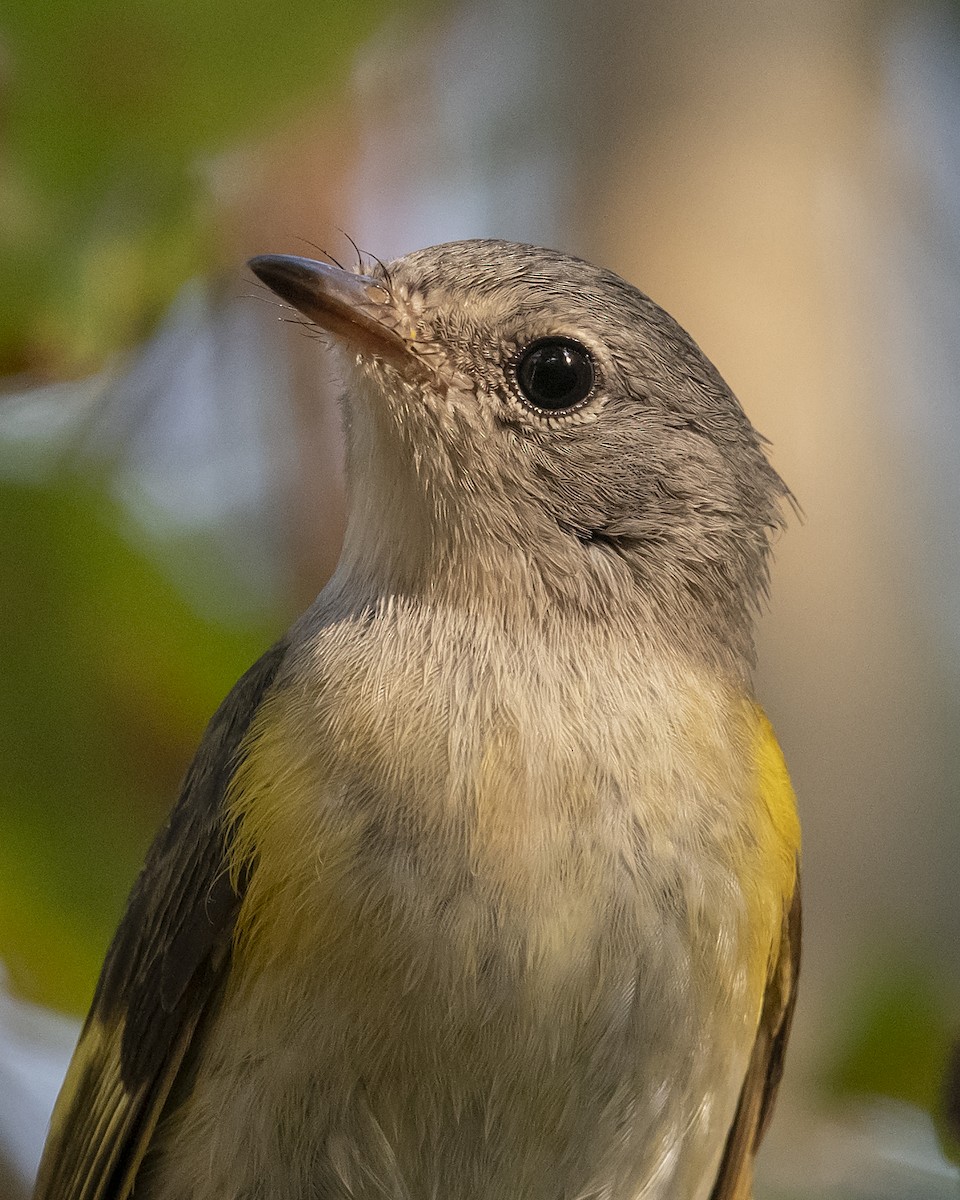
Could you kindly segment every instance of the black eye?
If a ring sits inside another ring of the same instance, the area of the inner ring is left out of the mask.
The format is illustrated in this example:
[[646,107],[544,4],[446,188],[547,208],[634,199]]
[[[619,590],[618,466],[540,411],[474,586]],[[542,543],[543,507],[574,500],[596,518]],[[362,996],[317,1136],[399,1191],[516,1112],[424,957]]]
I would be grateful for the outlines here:
[[517,360],[515,368],[516,383],[525,401],[536,409],[554,412],[572,409],[582,404],[590,394],[594,386],[596,374],[592,358],[585,347],[570,338],[544,338],[535,341],[524,349]]

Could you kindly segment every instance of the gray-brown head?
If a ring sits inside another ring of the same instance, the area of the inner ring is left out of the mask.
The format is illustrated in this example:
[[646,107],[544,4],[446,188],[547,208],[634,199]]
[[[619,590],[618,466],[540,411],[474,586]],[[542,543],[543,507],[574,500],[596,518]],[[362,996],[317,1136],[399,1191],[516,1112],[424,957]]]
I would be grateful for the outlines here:
[[429,593],[447,602],[495,605],[508,617],[517,605],[541,615],[558,609],[594,621],[625,614],[641,628],[646,621],[715,659],[750,659],[752,613],[765,588],[769,541],[788,490],[766,460],[761,440],[723,380],[688,335],[658,306],[616,275],[555,251],[500,241],[473,240],[427,248],[358,276],[309,260],[278,255],[253,259],[251,267],[275,292],[337,338],[349,352],[346,410],[351,513],[344,555],[345,568],[374,588]]

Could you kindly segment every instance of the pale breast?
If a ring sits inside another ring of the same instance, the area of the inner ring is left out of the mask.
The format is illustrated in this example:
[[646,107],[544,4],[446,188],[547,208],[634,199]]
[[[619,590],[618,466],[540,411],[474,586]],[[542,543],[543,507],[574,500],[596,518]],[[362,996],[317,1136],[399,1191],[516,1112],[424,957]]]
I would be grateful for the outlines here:
[[402,613],[392,635],[372,653],[361,627],[321,632],[303,652],[315,655],[325,684],[315,695],[283,690],[265,712],[233,798],[241,849],[257,865],[244,906],[230,987],[203,1053],[192,1094],[171,1128],[180,1143],[176,1168],[162,1164],[154,1183],[157,1198],[261,1195],[269,1200],[330,1196],[510,1200],[707,1196],[734,1109],[756,1028],[768,954],[779,925],[779,897],[763,887],[763,820],[754,792],[747,709],[728,689],[677,662],[606,655],[601,644],[570,651],[498,641],[488,631],[424,628]]

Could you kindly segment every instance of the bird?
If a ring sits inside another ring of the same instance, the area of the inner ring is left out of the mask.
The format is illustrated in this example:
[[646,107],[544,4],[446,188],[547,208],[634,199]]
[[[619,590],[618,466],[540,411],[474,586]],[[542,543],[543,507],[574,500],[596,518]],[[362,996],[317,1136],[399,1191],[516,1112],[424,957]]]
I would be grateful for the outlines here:
[[290,254],[251,259],[252,273],[329,342],[342,372],[348,518],[339,566],[311,606],[239,681],[211,719],[168,822],[154,840],[111,945],[50,1125],[34,1200],[749,1200],[757,1149],[774,1107],[795,1002],[800,950],[800,838],[794,793],[777,739],[754,693],[754,623],[767,591],[770,550],[792,498],[737,399],[696,343],[666,312],[617,274],[556,250],[481,238],[439,245],[352,270]]

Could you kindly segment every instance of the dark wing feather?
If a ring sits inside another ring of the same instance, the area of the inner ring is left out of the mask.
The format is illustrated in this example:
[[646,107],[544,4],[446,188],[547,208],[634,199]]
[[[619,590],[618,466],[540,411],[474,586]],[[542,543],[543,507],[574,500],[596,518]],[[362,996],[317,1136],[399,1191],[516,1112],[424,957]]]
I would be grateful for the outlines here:
[[796,1001],[800,958],[801,928],[801,893],[798,867],[797,881],[790,909],[785,915],[780,954],[767,986],[759,1029],[735,1116],[710,1200],[748,1200],[752,1194],[753,1160],[770,1120],[783,1070],[786,1048]]
[[152,844],[106,958],[90,1010],[54,1111],[34,1193],[34,1200],[123,1200],[128,1195],[165,1102],[202,1016],[217,998],[229,964],[233,928],[243,889],[235,890],[227,871],[228,833],[221,808],[244,735],[259,704],[275,679],[286,649],[282,643],[272,648],[242,677],[211,720],[169,820]]

